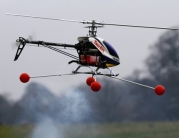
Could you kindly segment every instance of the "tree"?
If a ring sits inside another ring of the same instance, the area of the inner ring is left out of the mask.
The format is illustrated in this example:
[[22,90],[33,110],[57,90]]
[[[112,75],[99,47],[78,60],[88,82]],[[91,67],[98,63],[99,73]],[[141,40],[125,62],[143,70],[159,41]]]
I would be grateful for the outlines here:
[[[178,73],[179,71],[179,35],[179,31],[169,31],[160,37],[159,41],[153,46],[151,47],[152,51],[152,54],[148,57],[146,61],[148,68],[149,72],[154,78],[155,79],[159,81],[165,81],[172,77],[172,80],[179,80],[179,79],[175,73]],[[172,83],[173,85],[173,82]]]
[[0,125],[3,124],[7,124],[8,120],[9,113],[11,109],[11,106],[7,100],[2,96],[0,96]]
[[160,119],[171,120],[179,120],[179,106],[178,102],[179,96],[179,76],[178,78],[179,72],[179,31],[168,31],[160,37],[159,41],[154,45],[151,48],[152,54],[147,58],[146,63],[147,67],[150,74],[155,82],[160,83],[165,86],[166,90],[166,92],[163,96],[159,98],[154,98],[158,100],[152,102],[154,106],[156,105],[160,105],[160,107],[156,112],[156,116],[157,114]]

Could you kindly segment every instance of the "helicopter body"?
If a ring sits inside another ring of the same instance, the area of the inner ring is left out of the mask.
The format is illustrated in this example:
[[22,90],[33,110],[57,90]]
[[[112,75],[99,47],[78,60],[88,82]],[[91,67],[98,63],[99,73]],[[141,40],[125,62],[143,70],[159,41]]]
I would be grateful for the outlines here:
[[79,63],[82,65],[93,66],[101,68],[104,68],[116,66],[120,64],[119,56],[118,55],[114,48],[107,42],[104,39],[96,37],[78,37],[78,39],[79,43],[76,46],[77,51],[79,55]]
[[[34,18],[42,19],[47,20],[55,20],[59,21],[76,22],[90,25],[85,28],[89,28],[89,34],[86,36],[82,37],[78,37],[78,43],[76,44],[68,44],[56,43],[41,41],[37,41],[31,40],[30,36],[29,39],[25,39],[22,37],[18,37],[20,38],[16,40],[16,43],[18,47],[14,60],[15,61],[18,59],[26,44],[32,44],[48,48],[55,51],[72,58],[75,59],[68,62],[69,64],[73,63],[77,63],[78,67],[71,73],[67,74],[47,75],[30,77],[27,73],[22,73],[19,78],[21,82],[25,83],[29,81],[30,78],[51,77],[54,76],[75,75],[80,74],[89,74],[93,76],[88,78],[87,78],[86,82],[91,88],[95,93],[101,89],[101,83],[97,82],[94,76],[106,76],[115,79],[127,82],[144,87],[149,88],[154,90],[157,95],[161,95],[165,92],[165,88],[161,85],[156,86],[155,88],[135,82],[124,79],[117,77],[120,74],[116,74],[109,68],[116,66],[120,64],[120,59],[117,52],[116,51],[113,47],[113,46],[103,39],[96,36],[97,30],[97,28],[102,27],[105,25],[118,26],[128,27],[147,28],[160,29],[175,30],[179,30],[178,28],[157,27],[149,26],[140,26],[132,25],[120,24],[116,24],[100,22],[96,22],[95,20],[90,21],[82,20],[84,21],[70,20],[64,19],[50,18],[34,16],[6,13],[6,15],[23,17]],[[58,48],[62,48],[63,46],[64,50],[67,48],[72,48],[77,50],[77,52],[78,56],[73,55]],[[85,72],[79,72],[79,69],[84,66],[88,67],[92,70],[91,71]],[[106,74],[99,72],[99,69],[108,69],[110,72]]]

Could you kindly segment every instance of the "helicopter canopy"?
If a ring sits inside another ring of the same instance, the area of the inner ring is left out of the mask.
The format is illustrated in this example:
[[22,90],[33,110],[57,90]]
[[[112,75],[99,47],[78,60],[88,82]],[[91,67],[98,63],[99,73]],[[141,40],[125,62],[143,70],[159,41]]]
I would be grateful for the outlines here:
[[104,40],[103,42],[104,44],[107,48],[110,54],[115,57],[119,58],[119,57],[116,51],[112,46],[112,45],[108,43],[108,42]]

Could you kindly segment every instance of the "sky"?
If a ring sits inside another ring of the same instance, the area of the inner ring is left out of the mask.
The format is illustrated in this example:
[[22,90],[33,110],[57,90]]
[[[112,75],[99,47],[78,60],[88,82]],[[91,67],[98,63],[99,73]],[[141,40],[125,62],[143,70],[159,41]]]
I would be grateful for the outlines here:
[[[13,61],[16,51],[17,50],[12,50],[11,45],[19,36],[26,38],[30,35],[35,34],[35,39],[50,42],[73,44],[78,44],[77,37],[82,36],[86,36],[88,32],[88,29],[84,28],[85,25],[78,23],[64,22],[45,20],[17,17],[8,16],[4,13],[9,13],[27,15],[46,17],[63,19],[80,20],[90,20],[103,21],[106,23],[112,23],[138,25],[166,27],[174,27],[179,26],[179,21],[178,17],[179,9],[179,1],[173,0],[128,0],[67,0],[20,0],[0,0],[0,38],[1,42],[0,51],[0,65],[1,69],[0,74],[1,77],[0,82],[0,94],[4,95],[11,100],[16,100],[20,98],[28,84],[22,84],[19,80],[19,75],[24,72],[28,72],[30,76],[32,76],[67,73],[72,73],[70,72],[78,66],[76,65],[68,65],[68,63],[71,59],[54,51],[50,50],[50,49],[26,46],[23,51],[20,57],[17,61]],[[110,26],[106,26],[103,28],[99,28],[98,31],[97,36],[104,39],[113,45],[119,55],[121,63],[119,66],[113,68],[113,71],[120,74],[120,77],[131,76],[135,69],[145,70],[145,60],[150,54],[149,46],[154,45],[162,34],[166,32],[166,30],[145,29]],[[68,76],[62,77],[42,78],[30,80],[30,82],[37,82],[43,84],[48,88],[58,95],[63,92],[67,92],[68,89],[72,89],[78,85],[86,85],[85,82],[88,76],[84,75],[78,76]],[[76,51],[69,50],[70,53],[77,55]],[[90,69],[84,68],[85,72]]]

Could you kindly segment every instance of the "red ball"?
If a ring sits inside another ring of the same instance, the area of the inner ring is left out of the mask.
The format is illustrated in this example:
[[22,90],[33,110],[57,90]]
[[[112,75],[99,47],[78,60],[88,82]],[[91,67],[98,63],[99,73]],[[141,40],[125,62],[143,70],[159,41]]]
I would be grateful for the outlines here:
[[155,93],[158,95],[163,95],[165,91],[165,88],[161,85],[157,85],[155,88]]
[[19,78],[22,83],[26,83],[30,80],[30,76],[26,73],[22,73]]
[[91,88],[94,92],[98,92],[101,88],[101,84],[98,82],[96,81],[91,84]]
[[86,81],[86,84],[89,86],[91,86],[91,83],[94,82],[95,82],[95,81],[94,77],[88,77]]

